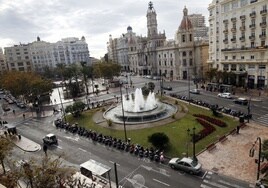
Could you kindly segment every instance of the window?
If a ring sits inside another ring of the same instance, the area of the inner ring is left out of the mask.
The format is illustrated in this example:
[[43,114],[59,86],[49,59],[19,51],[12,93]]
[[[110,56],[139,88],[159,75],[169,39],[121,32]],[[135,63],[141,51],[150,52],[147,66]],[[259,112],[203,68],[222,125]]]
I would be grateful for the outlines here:
[[251,42],[251,48],[255,48],[255,42]]
[[166,54],[164,54],[165,59],[166,58]]
[[23,66],[23,63],[22,62],[18,62],[18,66]]
[[224,64],[223,67],[224,72],[225,71],[229,71],[229,65],[228,64]]
[[231,67],[231,71],[236,71],[236,64],[232,64]]
[[159,61],[159,66],[161,66],[161,61]]
[[261,46],[264,47],[265,45],[265,41],[261,41]]
[[248,69],[252,69],[250,70],[255,69],[255,65],[248,65]]
[[189,40],[192,41],[192,34],[189,35]]
[[262,23],[266,23],[266,16],[263,16],[262,19]]
[[159,58],[161,58],[161,55],[159,53]]
[[185,35],[182,35],[182,42],[185,42]]
[[262,28],[262,33],[261,33],[264,37],[266,34],[266,29],[264,28]]
[[226,3],[224,6],[224,12],[228,12],[230,9],[230,4]]
[[186,57],[186,52],[184,50],[182,54],[183,54],[183,57]]
[[183,59],[183,66],[187,66],[186,59]]
[[164,60],[164,65],[167,66],[166,60],[165,62]]
[[189,56],[192,56],[192,51],[189,51]]
[[241,56],[241,59],[244,59],[244,56]]
[[10,63],[11,67],[14,67],[16,65],[14,63]]
[[193,64],[193,59],[189,59],[189,63],[191,67]]
[[171,59],[170,64],[172,67],[173,65],[173,61]]
[[259,69],[266,69],[266,65],[259,65]]
[[225,60],[228,60],[228,56],[225,56]]
[[242,7],[248,4],[248,0],[240,0],[240,3],[241,7]]
[[234,9],[238,8],[238,1],[234,1],[233,3],[232,1],[232,9]]
[[254,59],[254,55],[252,55],[249,57],[253,60]]
[[239,64],[239,71],[245,71],[245,64]]
[[236,56],[232,56],[232,59],[235,60],[236,58]]
[[170,57],[172,57],[172,53],[171,52]]

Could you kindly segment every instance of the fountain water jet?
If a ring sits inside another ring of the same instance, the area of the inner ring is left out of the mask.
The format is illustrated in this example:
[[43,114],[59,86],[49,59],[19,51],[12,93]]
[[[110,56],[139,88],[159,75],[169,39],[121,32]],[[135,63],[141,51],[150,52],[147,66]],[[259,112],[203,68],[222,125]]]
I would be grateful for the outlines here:
[[[156,99],[155,94],[154,92],[150,92],[148,96],[145,98],[142,94],[142,89],[138,87],[135,91],[134,97],[132,94],[128,96],[123,96],[123,105],[125,121],[128,124],[146,123],[156,121],[158,121],[169,117],[177,112],[177,108],[174,106],[166,103],[160,102]],[[117,123],[123,123],[122,105],[116,105],[118,106],[114,106],[106,111],[103,115],[105,119],[109,119]]]

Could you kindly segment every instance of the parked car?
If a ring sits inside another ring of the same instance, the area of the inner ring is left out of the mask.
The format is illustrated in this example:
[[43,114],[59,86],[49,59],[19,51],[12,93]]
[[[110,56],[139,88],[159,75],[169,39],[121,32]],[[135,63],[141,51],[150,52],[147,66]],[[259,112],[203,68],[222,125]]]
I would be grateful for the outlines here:
[[216,96],[220,97],[230,99],[232,98],[231,93],[220,93]]
[[160,80],[162,78],[159,76],[155,76],[154,75],[153,80]]
[[202,169],[202,165],[199,163],[192,160],[194,159],[184,157],[184,158],[181,159],[177,158],[173,158],[169,161],[169,165],[172,169],[176,169],[181,170],[187,172],[191,174],[196,174],[200,173]]
[[162,86],[162,89],[166,90],[170,90],[171,92],[172,88],[171,86]]
[[49,133],[51,134],[46,135],[43,139],[43,143],[49,145],[56,144],[57,146],[58,142],[57,137],[53,134]]
[[248,100],[245,98],[238,98],[233,101],[233,102],[237,104],[244,105],[248,105]]
[[192,89],[191,88],[190,93],[195,94],[200,94],[200,90],[198,89]]

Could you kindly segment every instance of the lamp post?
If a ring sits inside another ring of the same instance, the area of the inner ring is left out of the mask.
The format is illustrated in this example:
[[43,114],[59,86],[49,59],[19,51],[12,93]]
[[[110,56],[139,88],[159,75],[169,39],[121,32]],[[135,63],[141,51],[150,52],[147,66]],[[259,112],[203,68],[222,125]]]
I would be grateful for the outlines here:
[[[192,135],[191,133],[193,145],[193,160],[194,162],[198,162],[198,160],[196,156],[195,149],[195,132],[196,128],[194,126],[192,129]],[[188,127],[187,131],[188,137],[190,134],[190,130]],[[188,141],[187,143],[187,158],[188,156]]]
[[190,130],[188,127],[187,132],[187,143],[186,148],[187,146],[187,150],[186,154],[187,158],[189,157],[189,140]]
[[249,121],[251,109],[250,102],[251,104],[251,95],[248,102],[247,111],[248,109],[247,120],[248,124],[249,122]]
[[122,108],[123,122],[124,130],[125,138],[125,142],[127,142],[127,138],[126,127],[125,123],[124,108],[123,102],[122,87],[122,83],[120,83],[120,90],[121,100]]
[[259,143],[259,147],[258,158],[257,165],[258,163],[257,174],[257,182],[259,179],[260,173],[260,169],[261,155],[261,149],[262,151],[261,143],[261,139],[262,138],[258,137],[251,148],[250,151],[249,155],[250,157],[254,157],[255,146],[257,143],[258,141]]
[[193,160],[194,162],[198,162],[198,160],[196,156],[195,149],[195,129],[197,128],[193,127],[193,138],[192,136],[193,142]]

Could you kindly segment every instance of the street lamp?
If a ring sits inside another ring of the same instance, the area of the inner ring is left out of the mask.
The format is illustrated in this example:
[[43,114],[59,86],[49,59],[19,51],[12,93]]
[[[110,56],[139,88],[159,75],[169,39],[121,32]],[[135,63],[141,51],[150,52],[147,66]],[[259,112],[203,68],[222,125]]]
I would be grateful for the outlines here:
[[259,142],[259,148],[258,159],[257,163],[258,161],[257,165],[258,163],[257,176],[257,182],[259,179],[260,173],[260,169],[261,155],[261,149],[262,151],[261,143],[261,139],[259,136],[256,141],[254,143],[250,150],[249,156],[252,157],[254,157],[255,146],[258,140]]
[[[195,132],[196,128],[194,126],[192,129],[192,135],[191,133],[193,145],[193,160],[194,162],[198,162],[198,160],[196,156],[195,149]],[[187,132],[187,134],[190,135],[190,130],[188,127]],[[188,141],[187,143],[187,158],[188,156]]]
[[121,100],[122,108],[123,122],[124,130],[125,138],[125,142],[127,142],[127,138],[126,127],[125,123],[124,108],[123,102],[122,87],[122,83],[120,83],[120,90]]
[[190,130],[188,127],[187,132],[187,143],[186,148],[187,146],[187,150],[186,154],[187,158],[189,157],[189,140]]

